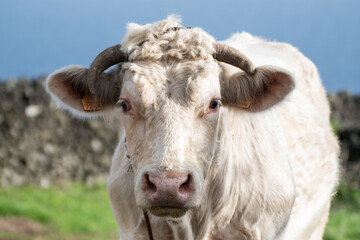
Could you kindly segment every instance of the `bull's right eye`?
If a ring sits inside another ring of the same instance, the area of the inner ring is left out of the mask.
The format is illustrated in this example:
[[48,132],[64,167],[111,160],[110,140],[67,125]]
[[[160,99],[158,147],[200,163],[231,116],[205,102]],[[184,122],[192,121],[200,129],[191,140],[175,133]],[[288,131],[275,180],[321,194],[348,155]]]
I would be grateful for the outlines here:
[[116,105],[119,107],[121,107],[124,113],[131,113],[132,109],[131,105],[127,99],[124,99],[120,98]]
[[127,112],[131,110],[131,106],[127,101],[123,100],[120,102],[121,107],[125,113],[126,112]]

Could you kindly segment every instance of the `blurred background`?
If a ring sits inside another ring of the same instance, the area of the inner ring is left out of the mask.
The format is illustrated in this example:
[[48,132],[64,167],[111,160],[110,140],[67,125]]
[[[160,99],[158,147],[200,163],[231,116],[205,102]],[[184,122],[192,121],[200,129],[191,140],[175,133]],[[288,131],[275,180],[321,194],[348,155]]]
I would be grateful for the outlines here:
[[118,234],[106,193],[105,181],[110,167],[111,157],[119,137],[117,124],[111,119],[99,119],[86,122],[74,119],[57,109],[50,101],[44,90],[44,77],[55,70],[69,64],[88,66],[97,54],[109,46],[120,43],[126,31],[126,24],[130,22],[144,24],[165,19],[170,13],[182,16],[184,26],[201,27],[218,40],[225,40],[236,32],[246,31],[269,40],[287,42],[295,46],[317,65],[331,104],[333,127],[341,142],[342,176],[338,193],[335,197],[324,239],[360,239],[360,70],[360,13],[360,2],[355,0],[298,0],[254,1],[248,0],[198,1],[135,0],[131,1],[105,0],[100,1],[88,0],[0,0],[0,239],[117,239]]

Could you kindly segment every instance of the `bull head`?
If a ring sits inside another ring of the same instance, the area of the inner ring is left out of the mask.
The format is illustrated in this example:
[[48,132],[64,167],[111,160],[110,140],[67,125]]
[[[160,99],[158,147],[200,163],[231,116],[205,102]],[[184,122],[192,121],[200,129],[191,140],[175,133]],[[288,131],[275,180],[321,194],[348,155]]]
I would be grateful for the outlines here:
[[[92,63],[89,69],[79,66],[72,66],[61,69],[50,75],[47,80],[47,88],[56,102],[76,115],[82,117],[102,114],[102,112],[113,108],[119,100],[119,96],[123,86],[123,75],[116,69],[109,72],[103,72],[117,63],[121,69],[121,64],[125,64],[130,61],[128,54],[121,50],[121,45],[115,45],[101,52]],[[289,74],[276,68],[268,67],[255,67],[249,59],[237,50],[224,44],[214,43],[213,47],[214,51],[212,56],[215,60],[210,61],[218,69],[222,68],[215,61],[231,65],[243,70],[229,76],[220,76],[220,84],[217,79],[217,90],[221,89],[221,96],[210,101],[210,111],[217,111],[217,105],[221,98],[222,103],[230,107],[238,107],[253,112],[265,110],[282,100],[294,88],[294,81]],[[178,171],[171,171],[155,170],[148,168],[139,172],[135,188],[142,189],[142,196],[137,199],[138,205],[144,208],[156,208],[152,213],[159,216],[165,216],[169,215],[177,217],[182,216],[188,208],[200,206],[202,187],[206,173],[196,173],[188,166]],[[171,158],[171,153],[177,151],[174,139],[182,138],[182,134],[171,121],[178,121],[173,110],[179,112],[178,116],[185,112],[183,109],[175,109],[179,106],[169,104],[170,113],[159,113],[165,116],[167,123],[162,125],[157,123],[159,129],[151,129],[156,135],[166,127],[169,131],[159,134],[157,139],[153,136],[148,137],[155,146],[159,140],[165,143],[158,148],[167,154],[156,154],[153,146],[147,149],[149,155]],[[216,148],[216,141],[212,141],[218,136],[215,130],[210,135],[203,130],[204,139],[202,149],[206,150]],[[144,139],[138,138],[129,139],[129,150],[137,153],[136,157],[141,160],[139,149],[146,150],[144,146],[138,144]],[[206,123],[204,129],[217,129],[218,114],[212,120]],[[187,156],[194,159],[199,158],[205,159],[205,154],[191,153]],[[128,131],[134,131],[135,125],[129,123]],[[127,103],[123,102],[123,112],[127,111]],[[208,162],[203,164],[205,169],[209,166]],[[90,105],[88,109],[85,108],[86,103]],[[168,206],[177,208],[169,210]],[[213,78],[219,79],[219,76],[213,76]],[[157,116],[152,116],[155,122]],[[189,133],[186,138],[192,138]],[[208,156],[214,153],[210,150]],[[84,110],[92,110],[90,113]],[[189,126],[195,130],[195,126]],[[150,131],[148,127],[145,131]],[[172,138],[169,142],[167,138]],[[155,168],[160,168],[160,164]]]

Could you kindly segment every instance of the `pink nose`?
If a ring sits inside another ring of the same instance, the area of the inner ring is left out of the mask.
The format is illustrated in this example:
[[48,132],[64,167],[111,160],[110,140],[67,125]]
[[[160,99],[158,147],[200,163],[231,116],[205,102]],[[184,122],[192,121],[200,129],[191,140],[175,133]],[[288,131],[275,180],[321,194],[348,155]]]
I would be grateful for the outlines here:
[[194,181],[192,175],[187,173],[183,173],[171,171],[165,171],[167,172],[155,173],[149,173],[144,175],[143,180],[143,190],[147,199],[152,206],[163,207],[183,207],[189,200],[193,194],[194,190]]

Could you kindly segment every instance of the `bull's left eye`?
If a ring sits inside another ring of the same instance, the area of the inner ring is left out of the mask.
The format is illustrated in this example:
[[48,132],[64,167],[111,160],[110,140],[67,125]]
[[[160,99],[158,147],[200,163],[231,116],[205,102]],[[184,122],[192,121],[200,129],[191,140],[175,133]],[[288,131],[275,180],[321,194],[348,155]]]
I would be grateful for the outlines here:
[[220,105],[221,105],[221,101],[218,99],[214,99],[210,102],[209,107],[209,108],[212,112],[213,111],[217,110]]

